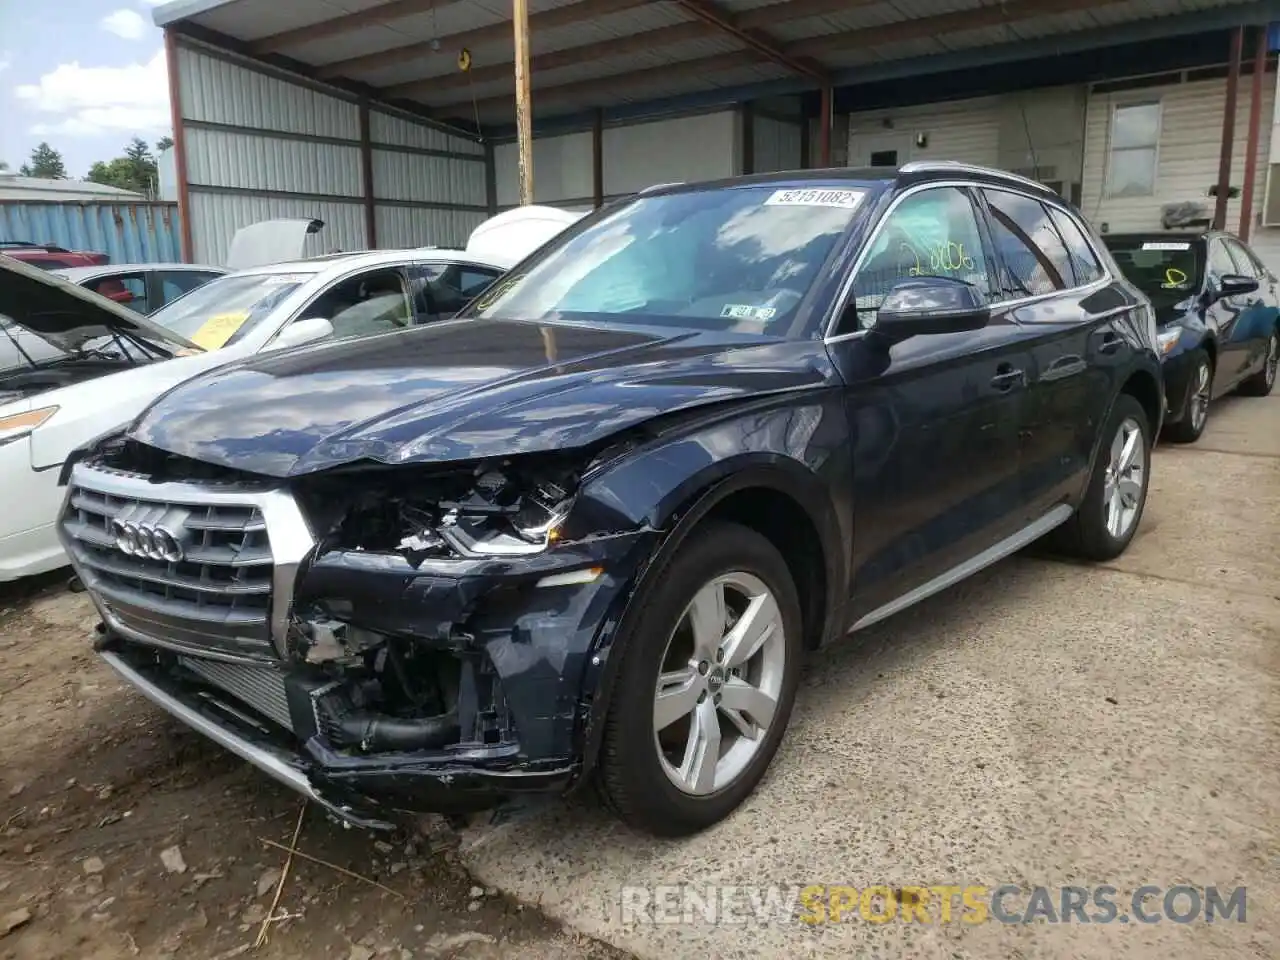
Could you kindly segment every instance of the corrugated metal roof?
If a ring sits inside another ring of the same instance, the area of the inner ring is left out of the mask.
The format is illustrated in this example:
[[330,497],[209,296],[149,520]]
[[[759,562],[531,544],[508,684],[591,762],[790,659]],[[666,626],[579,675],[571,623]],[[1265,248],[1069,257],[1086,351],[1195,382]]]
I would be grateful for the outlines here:
[[[511,95],[513,83],[501,68],[510,66],[509,0],[207,0],[176,0],[155,9],[157,24],[184,21],[252,44],[258,54],[277,52],[318,70],[337,63],[336,77],[383,88],[395,86],[394,97],[412,99],[443,116],[472,117],[472,100],[480,101],[480,117],[510,116],[511,106],[494,99]],[[554,68],[534,68],[536,114],[543,118],[585,107],[635,103],[637,98],[678,95],[795,75],[774,62],[757,63],[744,40],[701,20],[675,0],[529,0],[532,57],[581,49],[580,63],[553,57]],[[717,0],[718,6],[757,33],[831,70],[1057,35],[1197,11],[1244,5],[1248,0],[1084,0],[1031,16],[1024,0]],[[464,42],[471,52],[475,83],[463,84],[457,77],[456,57]],[[652,70],[671,65],[672,75],[621,79],[625,73]],[[600,81],[586,96],[576,89],[552,95],[557,86]],[[743,53],[741,65],[725,56],[736,50]],[[582,7],[582,18],[571,21],[574,5]],[[411,90],[415,80],[440,80]],[[334,18],[353,17],[345,29]],[[649,43],[645,34],[665,30]],[[930,18],[943,17],[931,30]]]
[[70,179],[52,179],[28,177],[8,172],[0,172],[0,200],[49,201],[113,200],[124,201],[139,201],[145,199],[141,194],[94,182]]

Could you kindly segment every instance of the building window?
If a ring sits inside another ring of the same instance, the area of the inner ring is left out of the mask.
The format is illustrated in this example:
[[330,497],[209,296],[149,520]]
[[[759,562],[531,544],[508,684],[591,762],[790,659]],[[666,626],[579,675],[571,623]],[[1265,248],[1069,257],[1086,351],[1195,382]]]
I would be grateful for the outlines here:
[[1115,106],[1112,116],[1106,195],[1111,198],[1150,196],[1155,193],[1158,148],[1161,120],[1161,106],[1159,102]]

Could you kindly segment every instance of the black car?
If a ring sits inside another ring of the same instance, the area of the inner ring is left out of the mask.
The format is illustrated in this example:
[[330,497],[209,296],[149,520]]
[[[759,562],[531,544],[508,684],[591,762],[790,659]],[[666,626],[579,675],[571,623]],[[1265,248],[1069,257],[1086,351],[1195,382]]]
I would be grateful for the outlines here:
[[1247,396],[1267,396],[1274,386],[1280,354],[1280,301],[1275,274],[1239,238],[1222,233],[1183,234],[1160,232],[1108,235],[1103,239],[1126,277],[1150,298],[1156,311],[1159,347],[1162,355],[1167,406],[1165,434],[1172,442],[1195,442],[1205,430],[1211,401],[1233,390]]
[[1152,309],[1070,207],[1041,184],[995,171],[953,164],[910,164],[899,169],[805,171],[651,189],[590,215],[523,262],[450,321],[351,343],[283,352],[222,368],[171,390],[126,430],[82,452],[70,475],[61,535],[103,619],[97,644],[107,662],[158,705],[349,822],[386,825],[402,810],[463,811],[525,791],[562,791],[592,782],[624,820],[656,833],[685,834],[722,819],[750,793],[773,758],[790,716],[802,654],[895,613],[1050,533],[1062,549],[1093,560],[1118,556],[1134,536],[1148,492],[1151,445],[1164,407]]

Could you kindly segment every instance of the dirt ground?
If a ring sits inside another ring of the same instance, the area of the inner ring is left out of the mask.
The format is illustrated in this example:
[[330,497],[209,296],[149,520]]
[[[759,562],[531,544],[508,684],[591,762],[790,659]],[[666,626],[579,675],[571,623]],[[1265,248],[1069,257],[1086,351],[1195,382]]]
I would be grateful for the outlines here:
[[296,848],[334,866],[294,858],[279,901],[266,945],[253,949],[287,854],[263,841],[290,845],[302,800],[172,720],[121,684],[89,649],[89,632],[96,619],[86,595],[67,592],[63,573],[38,580],[0,586],[0,950],[0,958],[99,960],[130,958],[334,957],[353,960],[431,958],[619,958],[625,955],[585,938],[565,933],[536,912],[476,886],[457,862],[452,832],[443,827],[389,842],[332,824],[313,806],[305,815]]

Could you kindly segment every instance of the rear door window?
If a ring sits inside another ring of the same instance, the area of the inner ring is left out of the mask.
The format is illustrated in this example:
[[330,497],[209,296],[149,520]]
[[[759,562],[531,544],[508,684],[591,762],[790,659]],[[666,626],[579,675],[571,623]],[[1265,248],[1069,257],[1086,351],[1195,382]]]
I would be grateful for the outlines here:
[[1050,207],[1052,219],[1065,243],[1076,284],[1081,286],[1096,282],[1104,276],[1104,271],[1082,228],[1075,219],[1062,210]]
[[220,275],[219,274],[205,271],[196,271],[163,271],[159,273],[159,278],[163,304],[167,304]]
[[1005,298],[1011,299],[1052,293],[1075,285],[1075,276],[1067,249],[1057,231],[1046,207],[1038,201],[1029,197],[997,189],[983,189],[990,209],[994,242],[1004,267],[1002,286]]
[[145,274],[139,272],[99,278],[88,281],[83,284],[85,288],[143,314],[150,313]]
[[459,264],[421,263],[411,268],[414,309],[417,322],[428,322],[451,317],[487,288],[502,275],[502,271]]

